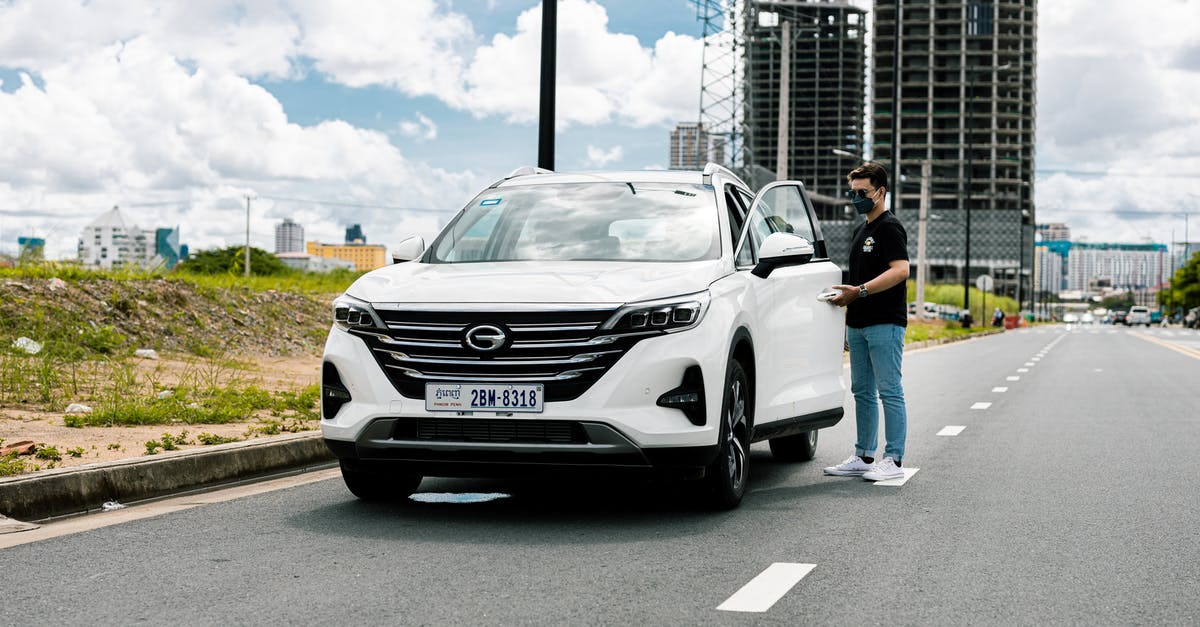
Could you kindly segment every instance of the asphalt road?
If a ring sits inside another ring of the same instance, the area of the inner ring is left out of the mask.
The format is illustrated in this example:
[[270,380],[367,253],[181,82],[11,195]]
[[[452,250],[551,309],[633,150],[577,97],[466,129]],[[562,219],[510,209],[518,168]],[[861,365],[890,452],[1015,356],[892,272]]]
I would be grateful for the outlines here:
[[751,491],[737,511],[722,513],[697,512],[663,486],[426,480],[422,493],[505,494],[484,502],[377,505],[358,502],[333,478],[1,549],[4,623],[28,625],[73,623],[310,624],[322,622],[416,624],[802,624],[1200,624],[1200,491],[1196,487],[1196,453],[1200,448],[1200,334],[1182,330],[1057,326],[1023,330],[906,354],[909,437],[905,466],[919,469],[901,486],[878,486],[856,478],[824,478],[819,468],[842,461],[854,440],[853,407],[839,426],[823,431],[817,461],[801,464],[775,464],[764,444],[754,447]]

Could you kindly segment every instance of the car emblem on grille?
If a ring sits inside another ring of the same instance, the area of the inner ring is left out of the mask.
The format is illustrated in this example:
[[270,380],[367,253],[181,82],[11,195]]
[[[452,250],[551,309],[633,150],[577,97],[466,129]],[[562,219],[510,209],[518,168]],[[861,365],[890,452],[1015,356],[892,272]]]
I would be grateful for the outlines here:
[[468,329],[464,337],[464,341],[467,346],[476,350],[486,352],[497,350],[505,343],[507,336],[503,330],[495,326],[489,325],[480,325]]

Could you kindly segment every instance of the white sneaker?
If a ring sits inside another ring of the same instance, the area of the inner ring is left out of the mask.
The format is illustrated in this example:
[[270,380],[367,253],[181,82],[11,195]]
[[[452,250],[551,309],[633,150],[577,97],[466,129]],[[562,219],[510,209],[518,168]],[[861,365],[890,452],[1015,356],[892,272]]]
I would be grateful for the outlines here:
[[889,456],[876,463],[871,465],[871,468],[862,475],[865,480],[872,481],[879,481],[891,479],[902,478],[904,475],[902,468],[897,466],[893,458]]
[[862,476],[867,471],[872,469],[872,465],[868,464],[857,455],[853,455],[841,463],[835,466],[825,467],[823,472],[827,475],[840,476]]

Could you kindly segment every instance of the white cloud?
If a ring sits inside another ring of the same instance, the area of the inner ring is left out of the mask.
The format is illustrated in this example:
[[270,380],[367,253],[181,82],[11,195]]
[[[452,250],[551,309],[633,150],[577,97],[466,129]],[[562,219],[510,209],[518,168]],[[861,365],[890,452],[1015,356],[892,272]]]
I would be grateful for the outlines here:
[[586,165],[589,167],[602,168],[611,163],[619,161],[623,156],[623,148],[618,145],[606,150],[589,144],[586,149],[587,156]]
[[402,135],[406,137],[414,138],[420,141],[431,141],[437,138],[437,126],[435,122],[428,117],[419,112],[415,113],[415,120],[405,120],[399,123],[399,130]]
[[470,173],[452,173],[407,160],[385,135],[335,120],[305,127],[289,122],[279,102],[270,93],[229,70],[188,67],[162,48],[158,38],[145,36],[93,49],[65,59],[41,63],[41,87],[27,76],[12,93],[0,92],[0,171],[5,171],[6,184],[0,187],[0,212],[5,240],[17,233],[46,236],[51,257],[69,255],[81,228],[107,207],[121,205],[129,220],[145,228],[182,225],[184,241],[195,249],[242,241],[245,193],[261,197],[252,203],[253,244],[271,250],[274,222],[293,212],[313,221],[305,226],[312,239],[338,240],[345,223],[362,222],[374,241],[393,242],[412,232],[432,235],[439,217],[433,213],[306,203],[272,198],[315,198],[345,203],[453,211],[483,182]]
[[[1200,78],[1193,57],[1200,14],[1200,4],[1178,0],[1151,0],[1146,2],[1059,0],[1039,3],[1037,159],[1040,171],[1037,190],[1038,221],[1066,221],[1075,233],[1096,241],[1168,241],[1174,228],[1176,239],[1183,239],[1184,212],[1200,209],[1200,157]],[[1102,172],[1104,176],[1082,176],[1068,171]]]
[[[563,0],[558,7],[556,116],[558,126],[599,124],[614,121],[635,126],[662,124],[679,119],[693,119],[698,113],[701,59],[701,43],[698,39],[667,32],[652,49],[642,48],[635,36],[609,32],[607,11],[598,3],[587,0]],[[499,115],[514,123],[532,123],[537,121],[540,67],[541,6],[529,9],[519,16],[515,35],[497,34],[488,45],[478,47],[466,71],[466,92],[461,104],[476,116]]]

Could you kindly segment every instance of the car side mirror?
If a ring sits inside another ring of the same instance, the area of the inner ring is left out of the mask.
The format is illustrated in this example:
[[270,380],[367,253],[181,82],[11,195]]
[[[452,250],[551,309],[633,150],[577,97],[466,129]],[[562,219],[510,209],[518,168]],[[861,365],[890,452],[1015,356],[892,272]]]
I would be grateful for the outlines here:
[[767,278],[775,268],[784,266],[801,265],[810,261],[816,252],[813,244],[803,237],[794,233],[776,232],[769,234],[760,247],[758,263],[752,271],[753,275],[762,278]]
[[401,241],[394,249],[392,253],[393,263],[407,262],[420,257],[425,250],[425,244],[423,238],[419,236],[412,236]]

